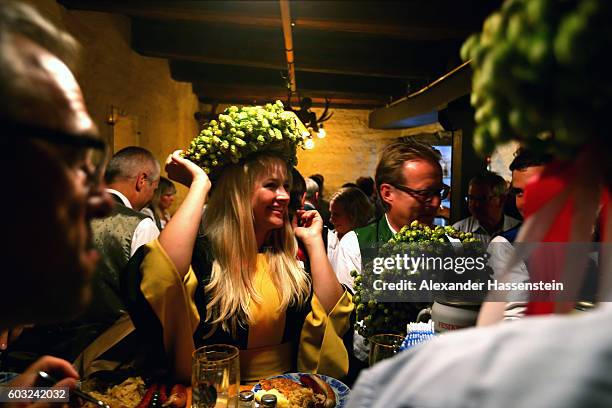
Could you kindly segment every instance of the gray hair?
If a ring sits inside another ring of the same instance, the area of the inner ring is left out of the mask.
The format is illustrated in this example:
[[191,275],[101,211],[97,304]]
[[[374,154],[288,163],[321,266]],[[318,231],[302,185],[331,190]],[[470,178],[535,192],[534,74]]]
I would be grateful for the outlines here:
[[496,173],[488,171],[485,171],[473,177],[468,184],[471,185],[476,184],[480,186],[486,186],[490,189],[492,196],[502,196],[506,194],[508,185],[504,178]]
[[30,40],[49,51],[70,67],[75,63],[79,46],[75,39],[69,34],[61,30],[47,20],[35,9],[28,5],[14,1],[6,0],[0,0],[0,100],[6,101],[0,111],[0,117],[10,117],[17,116],[20,109],[24,109],[29,106],[31,101],[42,98],[38,89],[34,89],[30,81],[23,80],[16,67],[19,62],[15,57],[15,49],[12,41],[15,35],[20,35]]
[[307,178],[305,179],[306,187],[306,200],[312,201],[315,197],[315,194],[319,192],[319,186],[316,181],[315,181],[311,178]]
[[115,153],[107,165],[105,173],[105,181],[109,184],[121,179],[128,179],[137,177],[139,173],[143,171],[150,172],[151,179],[155,179],[159,177],[160,173],[160,165],[151,152],[141,147],[133,146],[128,146]]

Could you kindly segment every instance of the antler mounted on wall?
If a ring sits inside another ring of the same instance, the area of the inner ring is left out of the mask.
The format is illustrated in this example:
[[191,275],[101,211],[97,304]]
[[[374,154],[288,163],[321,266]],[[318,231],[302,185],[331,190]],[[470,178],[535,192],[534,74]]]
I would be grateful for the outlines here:
[[329,98],[325,98],[325,105],[324,110],[321,115],[317,118],[316,114],[309,109],[312,107],[312,99],[308,97],[301,98],[299,101],[300,109],[298,110],[293,109],[291,105],[291,96],[289,96],[289,100],[287,104],[287,110],[293,111],[307,128],[311,128],[313,132],[318,133],[323,122],[327,121],[333,116],[333,112],[329,112],[329,108],[331,101]]

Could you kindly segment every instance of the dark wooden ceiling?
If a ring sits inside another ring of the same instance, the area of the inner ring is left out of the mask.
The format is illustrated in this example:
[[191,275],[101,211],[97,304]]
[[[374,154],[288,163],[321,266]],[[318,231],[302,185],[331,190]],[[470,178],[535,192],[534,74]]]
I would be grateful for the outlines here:
[[[480,29],[486,15],[500,6],[501,0],[410,0],[394,2],[384,1],[290,1],[297,86],[300,97],[309,96],[317,106],[329,97],[333,106],[376,108],[415,91],[460,64],[459,50],[462,43],[471,33]],[[128,15],[132,23],[132,48],[139,54],[169,59],[173,79],[192,83],[194,91],[203,103],[261,103],[276,99],[287,99],[285,46],[282,32],[279,2],[275,0],[263,1],[170,1],[86,0],[57,0],[68,9],[109,12]]]

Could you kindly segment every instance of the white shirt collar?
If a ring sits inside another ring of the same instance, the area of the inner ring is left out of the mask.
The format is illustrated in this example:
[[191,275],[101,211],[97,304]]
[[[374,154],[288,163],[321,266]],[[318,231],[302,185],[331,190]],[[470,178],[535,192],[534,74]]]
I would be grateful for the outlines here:
[[487,231],[483,228],[482,227],[476,217],[472,216],[471,217],[473,221],[471,226],[471,230],[467,232],[471,232],[474,233],[481,229],[486,232]]
[[387,224],[389,228],[393,234],[396,234],[397,232],[391,225],[388,218],[387,214],[385,212],[385,217]]
[[513,228],[519,224],[520,224],[520,220],[504,214],[503,232]]
[[[496,233],[504,232],[514,227],[520,223],[520,221],[516,219],[505,214],[503,214],[503,221],[501,230]],[[471,217],[473,221],[471,224],[471,228],[470,232],[474,233],[481,229],[483,232],[487,233],[485,229],[481,225],[477,219],[472,215]]]
[[113,189],[107,188],[106,191],[119,197],[124,205],[129,208],[133,209],[133,207],[132,205],[125,195],[118,191]]

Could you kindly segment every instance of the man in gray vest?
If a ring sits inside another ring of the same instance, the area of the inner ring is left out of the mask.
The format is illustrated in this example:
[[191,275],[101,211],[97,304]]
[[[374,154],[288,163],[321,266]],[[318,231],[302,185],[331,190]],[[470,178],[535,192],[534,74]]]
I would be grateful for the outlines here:
[[123,303],[120,298],[119,282],[121,273],[130,258],[139,247],[157,238],[159,231],[153,220],[140,212],[151,200],[160,178],[160,164],[148,150],[140,147],[131,146],[118,151],[111,159],[106,169],[105,178],[108,187],[106,191],[116,200],[116,207],[110,216],[92,222],[94,242],[101,255],[101,260],[94,276],[93,287],[94,302],[84,317],[87,320],[99,321],[111,324],[124,312]]

